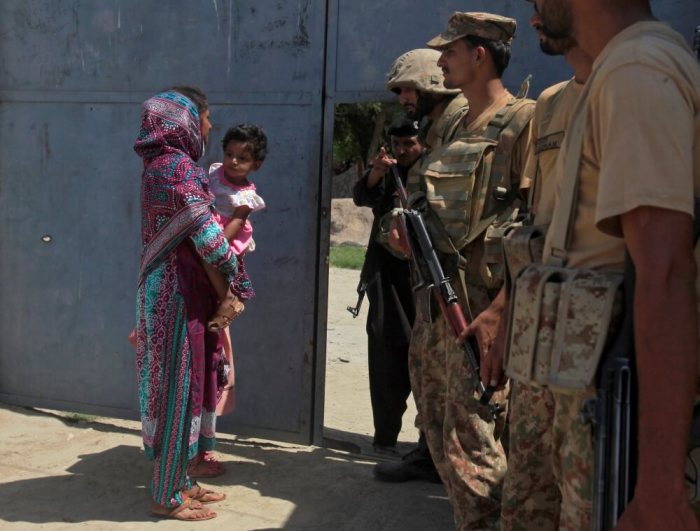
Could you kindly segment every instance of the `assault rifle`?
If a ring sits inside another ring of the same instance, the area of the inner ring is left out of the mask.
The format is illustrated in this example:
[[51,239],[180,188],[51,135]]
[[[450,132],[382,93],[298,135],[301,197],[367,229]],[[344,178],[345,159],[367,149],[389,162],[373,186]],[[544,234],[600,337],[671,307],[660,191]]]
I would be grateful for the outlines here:
[[612,530],[633,496],[636,479],[637,447],[636,443],[637,429],[637,387],[635,365],[633,308],[635,277],[635,269],[628,254],[625,260],[624,293],[624,315],[620,330],[601,367],[596,399],[584,404],[584,417],[593,422],[595,451],[593,515],[593,531]]
[[[390,170],[401,205],[403,210],[399,217],[399,231],[401,239],[407,243],[410,249],[412,262],[420,280],[414,283],[414,291],[426,285],[432,290],[445,318],[450,325],[456,338],[467,328],[467,323],[456,294],[450,283],[450,279],[445,275],[438,258],[421,212],[410,203],[407,194],[395,165]],[[494,419],[502,409],[499,405],[489,403],[495,390],[494,386],[484,386],[479,375],[480,362],[477,356],[478,348],[474,338],[470,337],[462,345],[465,355],[472,370],[474,387],[479,390],[480,395],[479,402],[483,405],[487,406]]]
[[[593,422],[595,445],[595,465],[593,511],[593,530],[598,531],[612,530],[632,498],[636,482],[637,456],[638,386],[635,363],[634,324],[633,308],[634,300],[635,270],[631,258],[626,254],[624,280],[624,315],[621,327],[600,369],[597,398],[584,404],[583,417]],[[694,243],[700,238],[700,198],[695,198]]]

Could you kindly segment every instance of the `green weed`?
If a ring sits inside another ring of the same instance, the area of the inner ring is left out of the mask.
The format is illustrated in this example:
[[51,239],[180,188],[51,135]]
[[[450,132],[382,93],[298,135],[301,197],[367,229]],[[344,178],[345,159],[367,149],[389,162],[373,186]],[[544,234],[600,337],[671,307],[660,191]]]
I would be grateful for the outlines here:
[[344,246],[331,246],[330,251],[330,267],[347,269],[360,270],[362,267],[364,260],[366,251],[366,247]]

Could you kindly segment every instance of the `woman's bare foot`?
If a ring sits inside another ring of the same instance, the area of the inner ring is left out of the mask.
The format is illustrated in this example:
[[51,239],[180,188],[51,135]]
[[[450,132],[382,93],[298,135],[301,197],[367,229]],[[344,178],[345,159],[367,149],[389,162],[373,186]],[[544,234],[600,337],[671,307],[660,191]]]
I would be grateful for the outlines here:
[[174,519],[184,521],[201,521],[213,519],[217,516],[217,513],[208,508],[202,506],[200,502],[187,497],[184,500],[179,506],[173,508],[169,508],[156,504],[152,502],[151,507],[151,514],[156,517],[167,519]]

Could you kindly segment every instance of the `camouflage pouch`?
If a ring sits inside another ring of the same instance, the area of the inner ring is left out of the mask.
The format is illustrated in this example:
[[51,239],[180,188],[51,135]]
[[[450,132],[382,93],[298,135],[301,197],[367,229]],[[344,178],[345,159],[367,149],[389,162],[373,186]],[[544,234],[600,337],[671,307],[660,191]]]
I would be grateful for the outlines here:
[[484,254],[483,258],[484,266],[487,269],[489,277],[493,279],[494,285],[487,286],[490,288],[502,285],[505,279],[507,269],[506,258],[504,245],[510,234],[522,228],[522,220],[517,218],[518,211],[514,210],[509,219],[501,221],[496,221],[487,228],[484,237]]
[[552,354],[549,378],[549,385],[569,389],[584,389],[592,385],[601,356],[608,340],[614,336],[619,326],[623,308],[622,274],[601,272],[587,269],[574,269],[572,277],[562,285],[558,306],[557,323]]
[[546,226],[521,225],[513,227],[505,236],[503,240],[503,248],[504,260],[510,276],[510,281],[514,282],[516,277],[523,268],[531,264],[537,264],[542,263]]
[[522,269],[517,277],[512,292],[506,354],[506,372],[508,376],[523,382],[555,387],[561,390],[581,390],[589,387],[593,382],[597,367],[608,339],[615,334],[622,312],[622,274],[608,273],[584,269],[561,268],[554,266],[532,264]]
[[[506,374],[511,378],[524,383],[531,383],[534,379],[536,359],[541,367],[542,361],[551,359],[551,346],[553,341],[556,316],[556,300],[558,300],[558,282],[546,282],[558,272],[552,267],[526,267],[517,278],[512,288],[505,357]],[[547,299],[544,298],[544,289],[549,286]],[[542,367],[537,372],[542,373]]]

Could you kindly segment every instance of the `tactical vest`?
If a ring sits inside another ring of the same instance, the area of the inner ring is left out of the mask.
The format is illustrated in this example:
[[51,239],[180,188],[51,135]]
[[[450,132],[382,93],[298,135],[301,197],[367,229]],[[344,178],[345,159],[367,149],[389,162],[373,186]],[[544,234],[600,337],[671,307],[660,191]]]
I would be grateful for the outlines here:
[[519,94],[498,111],[487,125],[482,136],[476,136],[463,130],[457,131],[452,141],[434,150],[412,167],[409,174],[407,186],[409,193],[422,191],[429,206],[429,218],[440,223],[427,223],[436,249],[447,254],[461,251],[480,236],[497,218],[511,215],[518,192],[511,182],[511,168],[512,154],[516,141],[531,120],[535,102]]
[[[424,122],[418,135],[420,143],[425,146],[428,151],[439,147],[452,139],[462,119],[469,110],[468,102],[464,96],[460,94],[451,99],[439,117],[433,120],[425,117]],[[432,144],[428,141],[432,135]]]

